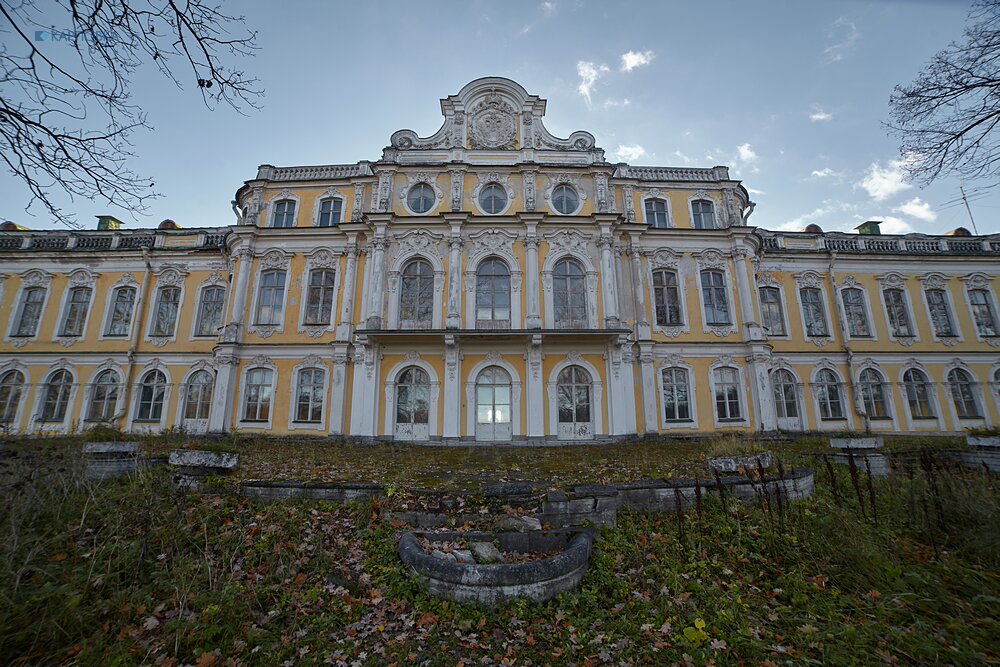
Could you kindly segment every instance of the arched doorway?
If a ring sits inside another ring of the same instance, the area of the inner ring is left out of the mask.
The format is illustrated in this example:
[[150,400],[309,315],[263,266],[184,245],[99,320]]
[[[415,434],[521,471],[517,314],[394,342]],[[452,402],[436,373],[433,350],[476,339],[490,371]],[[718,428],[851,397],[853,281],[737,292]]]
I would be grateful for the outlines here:
[[398,440],[413,441],[425,441],[429,439],[430,381],[427,371],[415,366],[410,366],[400,373],[396,382],[395,393],[395,415],[394,438]]
[[512,382],[510,374],[505,370],[497,366],[489,366],[479,373],[476,382],[476,429],[475,436],[477,441],[508,441],[512,439]]
[[580,439],[585,440],[592,439],[594,435],[592,379],[587,371],[579,366],[568,366],[559,373],[557,381],[558,438],[567,440]]

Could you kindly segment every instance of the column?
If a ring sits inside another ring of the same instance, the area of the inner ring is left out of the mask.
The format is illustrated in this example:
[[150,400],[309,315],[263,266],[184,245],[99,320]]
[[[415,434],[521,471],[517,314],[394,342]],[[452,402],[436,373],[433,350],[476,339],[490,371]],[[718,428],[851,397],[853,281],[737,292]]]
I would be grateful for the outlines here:
[[454,234],[449,240],[450,253],[448,279],[448,294],[446,324],[446,329],[456,329],[461,328],[460,308],[462,287],[461,282],[461,269],[463,240]]
[[753,351],[747,358],[750,363],[750,382],[751,396],[756,408],[760,426],[760,430],[768,432],[777,430],[777,413],[769,376],[769,367],[771,360],[767,344],[756,344],[751,346]]
[[544,407],[545,403],[544,384],[542,376],[542,364],[543,356],[541,344],[542,335],[534,335],[526,355],[528,363],[526,388],[527,426],[526,432],[529,439],[541,439],[545,437],[544,418]]
[[621,324],[618,312],[617,293],[614,264],[612,253],[612,245],[613,241],[610,235],[602,235],[599,240],[602,281],[602,286],[604,313],[604,323],[606,328],[616,328]]
[[656,433],[659,429],[659,423],[656,399],[657,385],[653,363],[653,344],[640,344],[640,351],[639,356],[642,387],[644,426],[644,433]]
[[763,331],[756,319],[753,297],[751,291],[750,282],[747,272],[746,259],[750,254],[745,248],[738,248],[733,251],[735,281],[740,305],[743,334],[743,340],[763,341]]
[[335,345],[333,356],[333,371],[330,384],[331,390],[331,396],[329,426],[330,435],[344,435],[343,429],[345,406],[346,379],[348,356],[348,345]]
[[531,329],[542,328],[539,304],[540,299],[539,294],[540,289],[539,280],[540,276],[538,262],[538,248],[540,240],[532,230],[524,240],[526,251],[526,260],[527,296],[527,311],[525,321],[525,327]]
[[389,240],[379,232],[371,241],[372,252],[371,256],[372,266],[370,292],[369,311],[366,321],[366,328],[373,329],[382,329],[382,322],[385,286],[385,255]]
[[247,299],[250,289],[250,283],[254,253],[253,246],[250,244],[237,250],[235,254],[239,258],[232,302],[232,310],[229,324],[224,330],[222,336],[224,342],[237,343],[242,341],[244,329],[242,323],[251,316],[246,312],[247,306]]
[[354,373],[351,402],[351,436],[369,439],[376,435],[376,421],[380,403],[378,382],[380,353],[376,345],[363,337],[358,337],[362,339],[354,346],[353,363]]
[[347,247],[347,255],[343,285],[344,293],[339,321],[336,331],[336,339],[340,342],[349,342],[354,324],[354,305],[357,263],[359,251],[357,244],[352,240]]
[[233,423],[232,415],[233,405],[233,397],[238,395],[238,373],[239,359],[233,354],[216,355],[217,370],[210,409],[208,431],[212,433],[227,433]]
[[650,339],[651,333],[650,322],[647,314],[645,298],[646,294],[645,275],[642,264],[642,254],[639,248],[633,245],[630,250],[633,278],[633,287],[635,298],[635,306],[636,312],[635,317],[638,328],[639,339]]
[[457,440],[460,436],[460,427],[462,411],[458,408],[461,404],[460,383],[461,374],[460,365],[460,350],[453,335],[445,335],[445,373],[443,398],[445,407],[442,434],[443,439]]

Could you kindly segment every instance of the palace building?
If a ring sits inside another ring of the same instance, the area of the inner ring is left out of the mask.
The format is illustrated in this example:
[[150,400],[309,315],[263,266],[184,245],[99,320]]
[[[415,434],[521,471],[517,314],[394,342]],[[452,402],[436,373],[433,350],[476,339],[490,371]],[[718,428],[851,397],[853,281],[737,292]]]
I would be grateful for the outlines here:
[[748,225],[755,204],[726,167],[676,168],[610,163],[585,130],[560,139],[545,129],[546,102],[507,78],[481,78],[439,102],[444,122],[430,137],[397,130],[377,161],[298,167],[263,166],[235,194],[236,225],[186,230],[167,220],[157,230],[127,230],[108,217],[93,231],[0,230],[0,423],[9,433],[69,433],[104,423],[129,431],[250,432],[429,442],[604,441],[638,435],[792,431],[952,432],[1000,424],[1000,235],[884,236],[872,221],[854,233],[768,232]]

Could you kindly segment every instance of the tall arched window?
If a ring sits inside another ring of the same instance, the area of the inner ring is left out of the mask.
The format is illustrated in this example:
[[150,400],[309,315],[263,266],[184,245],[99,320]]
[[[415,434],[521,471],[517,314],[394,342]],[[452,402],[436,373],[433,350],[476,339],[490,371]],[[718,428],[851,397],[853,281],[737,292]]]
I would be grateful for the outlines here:
[[559,430],[559,437],[585,439],[593,436],[592,393],[592,380],[589,373],[580,366],[569,366],[561,370],[557,378],[557,403]]
[[691,421],[691,412],[688,371],[683,368],[673,367],[662,369],[664,417],[666,421]]
[[911,417],[915,419],[930,419],[934,417],[930,399],[929,385],[926,374],[917,369],[908,369],[903,376],[903,382]]
[[184,418],[194,420],[205,420],[209,419],[212,395],[214,387],[214,378],[211,373],[205,370],[200,370],[190,376],[187,383],[185,395]]
[[405,266],[402,272],[400,288],[400,323],[402,328],[433,328],[434,272],[430,264],[426,260],[418,259],[410,262]]
[[971,375],[963,369],[952,369],[948,375],[949,387],[958,417],[965,419],[981,418],[978,402],[976,398],[974,382]]
[[867,416],[871,419],[890,419],[886,397],[884,379],[878,371],[869,368],[861,371],[859,377],[861,394]]
[[497,366],[490,366],[481,371],[476,380],[476,431],[477,439],[491,439],[506,440],[511,438],[512,398],[511,392],[512,384],[510,373]]
[[476,293],[476,312],[477,328],[509,328],[511,317],[511,288],[510,273],[505,263],[499,259],[492,258],[482,261],[477,270]]
[[167,383],[165,375],[160,370],[151,370],[144,375],[140,382],[139,389],[139,400],[136,421],[151,422],[159,422],[162,416],[163,406],[166,393]]
[[834,372],[828,369],[817,372],[814,389],[820,409],[820,418],[826,420],[835,420],[844,419],[844,411],[841,397],[840,380]]
[[91,391],[87,419],[97,421],[109,421],[115,417],[120,386],[118,374],[110,369],[102,372],[97,376],[91,386]]
[[423,439],[427,437],[426,428],[429,423],[430,401],[430,382],[428,374],[419,367],[411,366],[401,372],[396,383],[396,415],[395,422],[396,426],[395,435],[402,438],[411,439]]
[[39,416],[39,421],[46,422],[59,422],[64,421],[73,384],[73,378],[69,371],[59,369],[51,374],[43,387],[41,412]]
[[588,324],[586,300],[587,296],[585,272],[575,260],[563,259],[556,264],[553,271],[553,309],[556,328],[586,328]]
[[0,377],[0,424],[11,424],[15,421],[24,385],[24,376],[20,371],[14,370],[10,370]]
[[797,419],[799,416],[797,396],[797,388],[795,379],[791,372],[785,369],[777,369],[772,374],[772,383],[774,392],[777,415],[778,419]]
[[669,224],[668,211],[667,205],[665,200],[657,198],[653,198],[645,200],[645,218],[647,225],[653,228],[668,228]]

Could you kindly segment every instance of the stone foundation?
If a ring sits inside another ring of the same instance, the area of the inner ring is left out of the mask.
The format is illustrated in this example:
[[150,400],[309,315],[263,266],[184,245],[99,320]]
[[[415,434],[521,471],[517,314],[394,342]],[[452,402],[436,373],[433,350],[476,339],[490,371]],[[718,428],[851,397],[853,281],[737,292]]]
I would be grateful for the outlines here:
[[87,465],[86,473],[88,478],[96,481],[100,481],[128,474],[135,473],[139,466],[138,452],[139,442],[93,442],[85,444],[83,449]]

